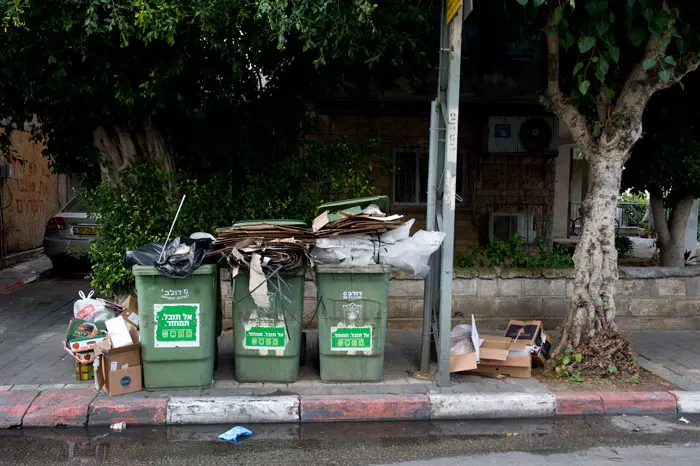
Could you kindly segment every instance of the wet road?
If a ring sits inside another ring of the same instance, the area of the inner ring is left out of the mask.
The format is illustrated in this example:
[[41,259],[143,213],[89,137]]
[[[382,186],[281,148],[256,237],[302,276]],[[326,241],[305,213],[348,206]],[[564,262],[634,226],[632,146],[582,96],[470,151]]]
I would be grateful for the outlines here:
[[236,445],[216,441],[216,436],[231,426],[194,426],[151,429],[128,428],[124,433],[110,433],[108,428],[87,430],[54,429],[0,432],[0,464],[27,465],[82,465],[105,464],[132,465],[284,465],[303,464],[324,465],[387,464],[428,465],[432,466],[460,464],[480,465],[561,464],[571,465],[622,464],[638,465],[675,463],[686,465],[700,464],[700,416],[687,416],[691,425],[679,424],[676,417],[602,417],[567,419],[452,422],[289,425],[250,426],[255,436]]

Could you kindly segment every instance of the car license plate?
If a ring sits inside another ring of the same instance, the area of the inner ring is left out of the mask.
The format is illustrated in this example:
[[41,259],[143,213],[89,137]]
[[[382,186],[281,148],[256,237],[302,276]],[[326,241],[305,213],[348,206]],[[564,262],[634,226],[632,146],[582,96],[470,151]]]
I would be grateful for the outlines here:
[[89,235],[93,236],[96,235],[96,228],[91,226],[80,226],[78,227],[73,227],[73,234],[78,235]]

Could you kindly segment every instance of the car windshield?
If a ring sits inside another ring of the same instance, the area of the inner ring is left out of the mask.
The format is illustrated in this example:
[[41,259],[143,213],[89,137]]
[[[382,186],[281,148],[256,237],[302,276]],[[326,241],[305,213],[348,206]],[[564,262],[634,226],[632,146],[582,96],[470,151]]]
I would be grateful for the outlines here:
[[70,201],[63,211],[66,212],[82,213],[83,212],[87,213],[89,210],[89,206],[86,200],[82,198],[76,197]]

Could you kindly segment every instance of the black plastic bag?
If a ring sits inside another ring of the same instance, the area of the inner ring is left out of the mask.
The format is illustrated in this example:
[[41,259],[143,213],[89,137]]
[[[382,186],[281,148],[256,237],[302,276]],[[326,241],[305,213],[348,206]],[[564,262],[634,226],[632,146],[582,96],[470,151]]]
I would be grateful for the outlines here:
[[150,243],[125,253],[124,263],[125,267],[137,265],[153,266],[163,274],[171,278],[185,278],[191,276],[194,271],[199,268],[211,246],[211,240],[207,239],[193,240],[187,237],[178,237],[167,244],[161,260],[160,256],[164,245],[157,243]]

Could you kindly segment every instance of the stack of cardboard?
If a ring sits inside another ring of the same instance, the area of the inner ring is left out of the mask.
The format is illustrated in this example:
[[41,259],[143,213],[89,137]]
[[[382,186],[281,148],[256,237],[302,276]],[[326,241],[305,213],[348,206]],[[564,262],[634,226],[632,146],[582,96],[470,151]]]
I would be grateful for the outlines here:
[[543,365],[549,356],[552,343],[551,338],[544,333],[541,321],[529,321],[525,322],[511,320],[507,328],[504,336],[479,335],[472,317],[472,340],[478,342],[478,346],[474,353],[451,355],[450,360],[450,372],[470,371],[487,375],[500,375],[518,378],[530,378],[533,365]]
[[135,306],[136,299],[130,296],[123,304],[124,311],[121,316],[109,320],[105,323],[108,330],[107,338],[95,346],[95,353],[98,359],[95,364],[96,389],[102,389],[111,396],[120,395],[142,390],[142,370],[140,336],[136,325],[132,324],[133,320],[138,321],[138,310]]

